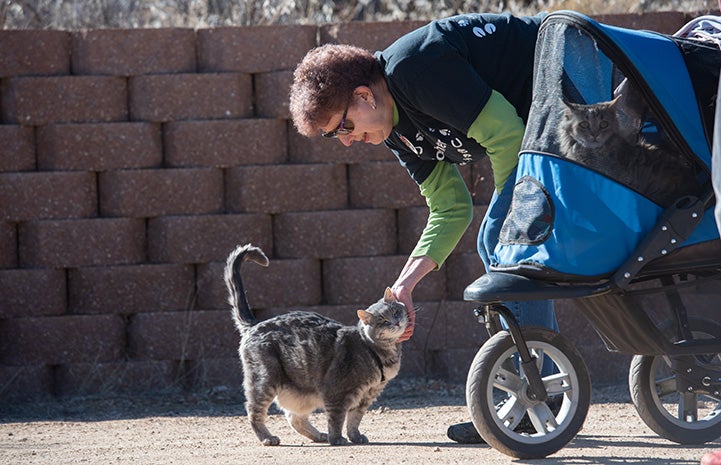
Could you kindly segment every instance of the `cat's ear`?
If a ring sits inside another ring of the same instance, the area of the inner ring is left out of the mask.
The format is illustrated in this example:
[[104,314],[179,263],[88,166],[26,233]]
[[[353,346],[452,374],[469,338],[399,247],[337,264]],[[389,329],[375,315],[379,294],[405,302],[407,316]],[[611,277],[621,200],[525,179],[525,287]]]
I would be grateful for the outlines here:
[[370,324],[372,319],[373,315],[367,311],[362,309],[358,310],[357,309],[357,314],[360,320],[361,321],[365,324]]
[[397,300],[395,296],[391,290],[388,286],[385,291],[383,299],[387,302],[396,302]]
[[565,98],[559,96],[558,100],[560,104],[560,107],[562,111],[562,114],[564,118],[568,118],[573,114],[572,107],[570,106],[568,100],[567,102]]

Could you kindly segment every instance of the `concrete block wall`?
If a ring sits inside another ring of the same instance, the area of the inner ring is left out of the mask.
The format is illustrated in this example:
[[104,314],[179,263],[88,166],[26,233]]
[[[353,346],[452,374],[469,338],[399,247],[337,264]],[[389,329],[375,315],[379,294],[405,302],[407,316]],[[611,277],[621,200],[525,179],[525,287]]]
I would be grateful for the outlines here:
[[[422,22],[336,24],[325,26],[261,26],[245,28],[59,31],[0,31],[0,401],[46,399],[61,396],[171,389],[199,390],[221,385],[239,388],[242,376],[236,353],[239,338],[231,323],[222,276],[225,257],[236,245],[251,242],[263,248],[272,260],[269,268],[244,267],[249,299],[261,319],[297,308],[321,312],[351,325],[356,310],[377,300],[396,277],[425,223],[428,209],[408,176],[383,147],[343,147],[337,142],[299,137],[289,120],[287,94],[295,64],[319,41],[347,42],[378,50]],[[475,322],[471,304],[462,301],[462,289],[483,271],[475,250],[475,235],[493,187],[487,162],[462,169],[476,201],[475,222],[445,266],[418,286],[415,297],[419,310],[415,337],[406,344],[402,374],[436,376],[462,381],[474,354],[486,337],[484,328]],[[624,379],[628,357],[608,353],[569,301],[558,303],[561,326],[586,354],[595,381]],[[656,15],[608,17],[615,24],[673,32],[692,16],[668,12]]]

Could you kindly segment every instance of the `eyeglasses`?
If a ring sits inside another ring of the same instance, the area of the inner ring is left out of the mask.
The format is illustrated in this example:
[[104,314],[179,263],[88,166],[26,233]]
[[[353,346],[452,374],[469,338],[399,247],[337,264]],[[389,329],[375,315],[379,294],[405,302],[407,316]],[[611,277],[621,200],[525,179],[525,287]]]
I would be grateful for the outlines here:
[[343,114],[340,122],[337,128],[333,130],[326,132],[322,132],[320,136],[327,138],[336,138],[340,135],[348,135],[354,130],[354,126],[352,122],[346,121],[347,113],[349,107],[347,107]]

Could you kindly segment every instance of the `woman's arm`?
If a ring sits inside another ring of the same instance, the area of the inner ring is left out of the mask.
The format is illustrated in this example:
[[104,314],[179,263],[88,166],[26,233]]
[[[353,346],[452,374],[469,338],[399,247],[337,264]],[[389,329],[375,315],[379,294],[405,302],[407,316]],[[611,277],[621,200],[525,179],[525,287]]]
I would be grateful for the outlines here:
[[412,323],[400,340],[407,340],[412,335],[415,318],[415,312],[413,307],[412,292],[420,280],[432,271],[440,268],[457,244],[472,220],[473,208],[471,196],[456,166],[445,162],[439,162],[425,182],[421,183],[421,193],[425,198],[430,210],[427,224],[417,244],[392,288],[395,296],[406,305]]
[[494,178],[495,189],[500,192],[509,175],[518,164],[518,156],[523,138],[525,129],[523,121],[518,115],[514,107],[499,93],[494,90],[485,106],[470,127],[467,135],[486,148],[486,152],[490,160]]

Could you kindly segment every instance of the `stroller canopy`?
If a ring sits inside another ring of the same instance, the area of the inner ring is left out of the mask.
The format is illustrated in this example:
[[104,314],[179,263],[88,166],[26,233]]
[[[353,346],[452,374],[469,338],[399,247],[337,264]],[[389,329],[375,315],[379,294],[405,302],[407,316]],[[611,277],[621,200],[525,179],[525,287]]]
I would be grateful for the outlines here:
[[[686,196],[702,196],[710,189],[711,139],[721,56],[718,47],[653,32],[631,30],[600,24],[579,13],[563,11],[550,14],[540,28],[535,57],[533,101],[522,147],[511,209],[502,229],[500,240],[492,258],[491,270],[516,272],[534,277],[558,280],[585,280],[607,278],[625,261],[667,208]],[[712,215],[708,215],[685,242],[684,246],[719,238]]]

